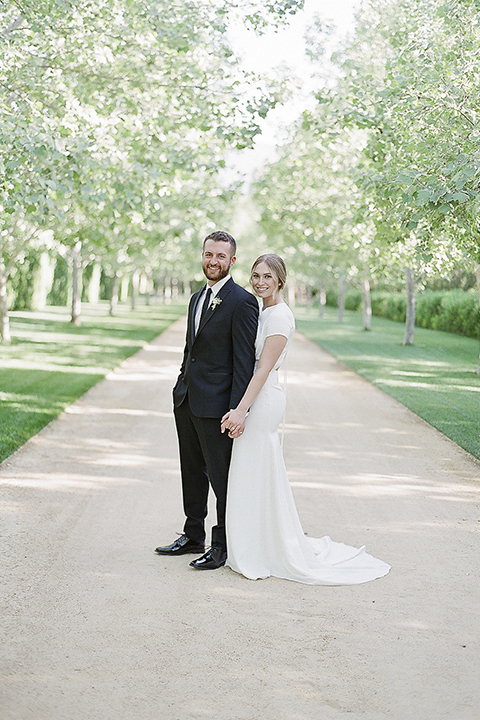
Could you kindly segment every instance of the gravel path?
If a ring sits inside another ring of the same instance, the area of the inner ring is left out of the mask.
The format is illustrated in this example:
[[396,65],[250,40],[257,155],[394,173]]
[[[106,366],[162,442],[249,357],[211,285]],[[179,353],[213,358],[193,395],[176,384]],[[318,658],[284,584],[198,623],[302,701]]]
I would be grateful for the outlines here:
[[200,573],[188,567],[191,556],[176,559],[155,556],[153,547],[171,541],[183,526],[176,439],[171,411],[171,389],[180,363],[185,324],[181,321],[116,370],[1,466],[3,575],[0,720],[474,720],[480,717],[480,582],[480,464],[422,421],[297,334],[288,361],[288,407],[285,432],[286,461],[305,532],[360,546],[393,565],[388,577],[356,587],[313,587],[280,580],[248,581],[227,569]]

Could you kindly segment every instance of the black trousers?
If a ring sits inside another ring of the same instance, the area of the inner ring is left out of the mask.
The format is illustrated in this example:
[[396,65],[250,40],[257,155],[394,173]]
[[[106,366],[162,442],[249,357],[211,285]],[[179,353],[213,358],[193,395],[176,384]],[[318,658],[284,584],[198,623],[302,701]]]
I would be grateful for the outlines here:
[[181,405],[173,407],[179,443],[184,510],[186,517],[184,532],[189,538],[198,542],[203,542],[205,538],[205,519],[207,515],[207,506],[209,487],[211,485],[216,497],[217,524],[212,528],[212,542],[226,548],[225,521],[227,482],[233,442],[226,431],[223,435],[220,431],[220,418],[200,418],[193,415],[190,409],[187,396]]

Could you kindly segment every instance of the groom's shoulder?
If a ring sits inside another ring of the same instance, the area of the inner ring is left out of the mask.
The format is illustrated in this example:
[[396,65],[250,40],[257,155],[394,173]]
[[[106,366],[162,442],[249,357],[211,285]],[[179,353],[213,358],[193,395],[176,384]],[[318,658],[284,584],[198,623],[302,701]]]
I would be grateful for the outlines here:
[[254,295],[241,286],[236,283],[232,280],[231,293],[236,300],[240,302],[243,301],[258,303],[257,302]]
[[203,287],[202,287],[191,295],[189,301],[189,306],[192,306],[194,303],[195,305],[196,300],[203,289]]

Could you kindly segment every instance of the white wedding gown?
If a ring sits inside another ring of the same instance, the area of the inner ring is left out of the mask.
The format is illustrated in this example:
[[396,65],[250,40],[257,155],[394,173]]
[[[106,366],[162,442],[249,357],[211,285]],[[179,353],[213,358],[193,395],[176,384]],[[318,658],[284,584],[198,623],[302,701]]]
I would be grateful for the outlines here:
[[279,383],[278,370],[285,357],[295,329],[294,317],[287,305],[283,302],[261,311],[256,342],[256,357],[258,361],[267,337],[278,334],[287,337],[287,345],[252,406],[246,421],[244,434],[234,441],[228,484],[226,518],[228,567],[250,579],[257,579],[272,576],[308,584],[329,585],[353,585],[373,580],[387,574],[391,566],[366,553],[365,546],[359,549],[333,541],[327,536],[315,539],[306,537],[302,529],[287,475],[277,429],[284,415],[286,402],[285,395]]

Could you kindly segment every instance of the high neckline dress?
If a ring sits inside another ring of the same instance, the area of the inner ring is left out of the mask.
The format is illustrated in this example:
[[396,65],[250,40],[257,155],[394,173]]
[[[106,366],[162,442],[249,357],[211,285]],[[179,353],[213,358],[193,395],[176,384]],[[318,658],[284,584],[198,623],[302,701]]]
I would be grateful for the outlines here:
[[289,307],[283,302],[263,310],[260,315],[256,343],[256,358],[258,362],[267,336],[280,334],[287,338],[286,347],[252,406],[247,418],[243,435],[234,441],[228,482],[226,519],[228,567],[250,579],[266,578],[271,576],[313,585],[351,585],[363,583],[386,575],[391,568],[388,564],[369,555],[364,547],[356,548],[334,541],[328,536],[313,538],[305,536],[299,519],[285,466],[278,430],[285,413],[286,397],[279,381],[279,369],[287,354],[295,329],[294,317]]

